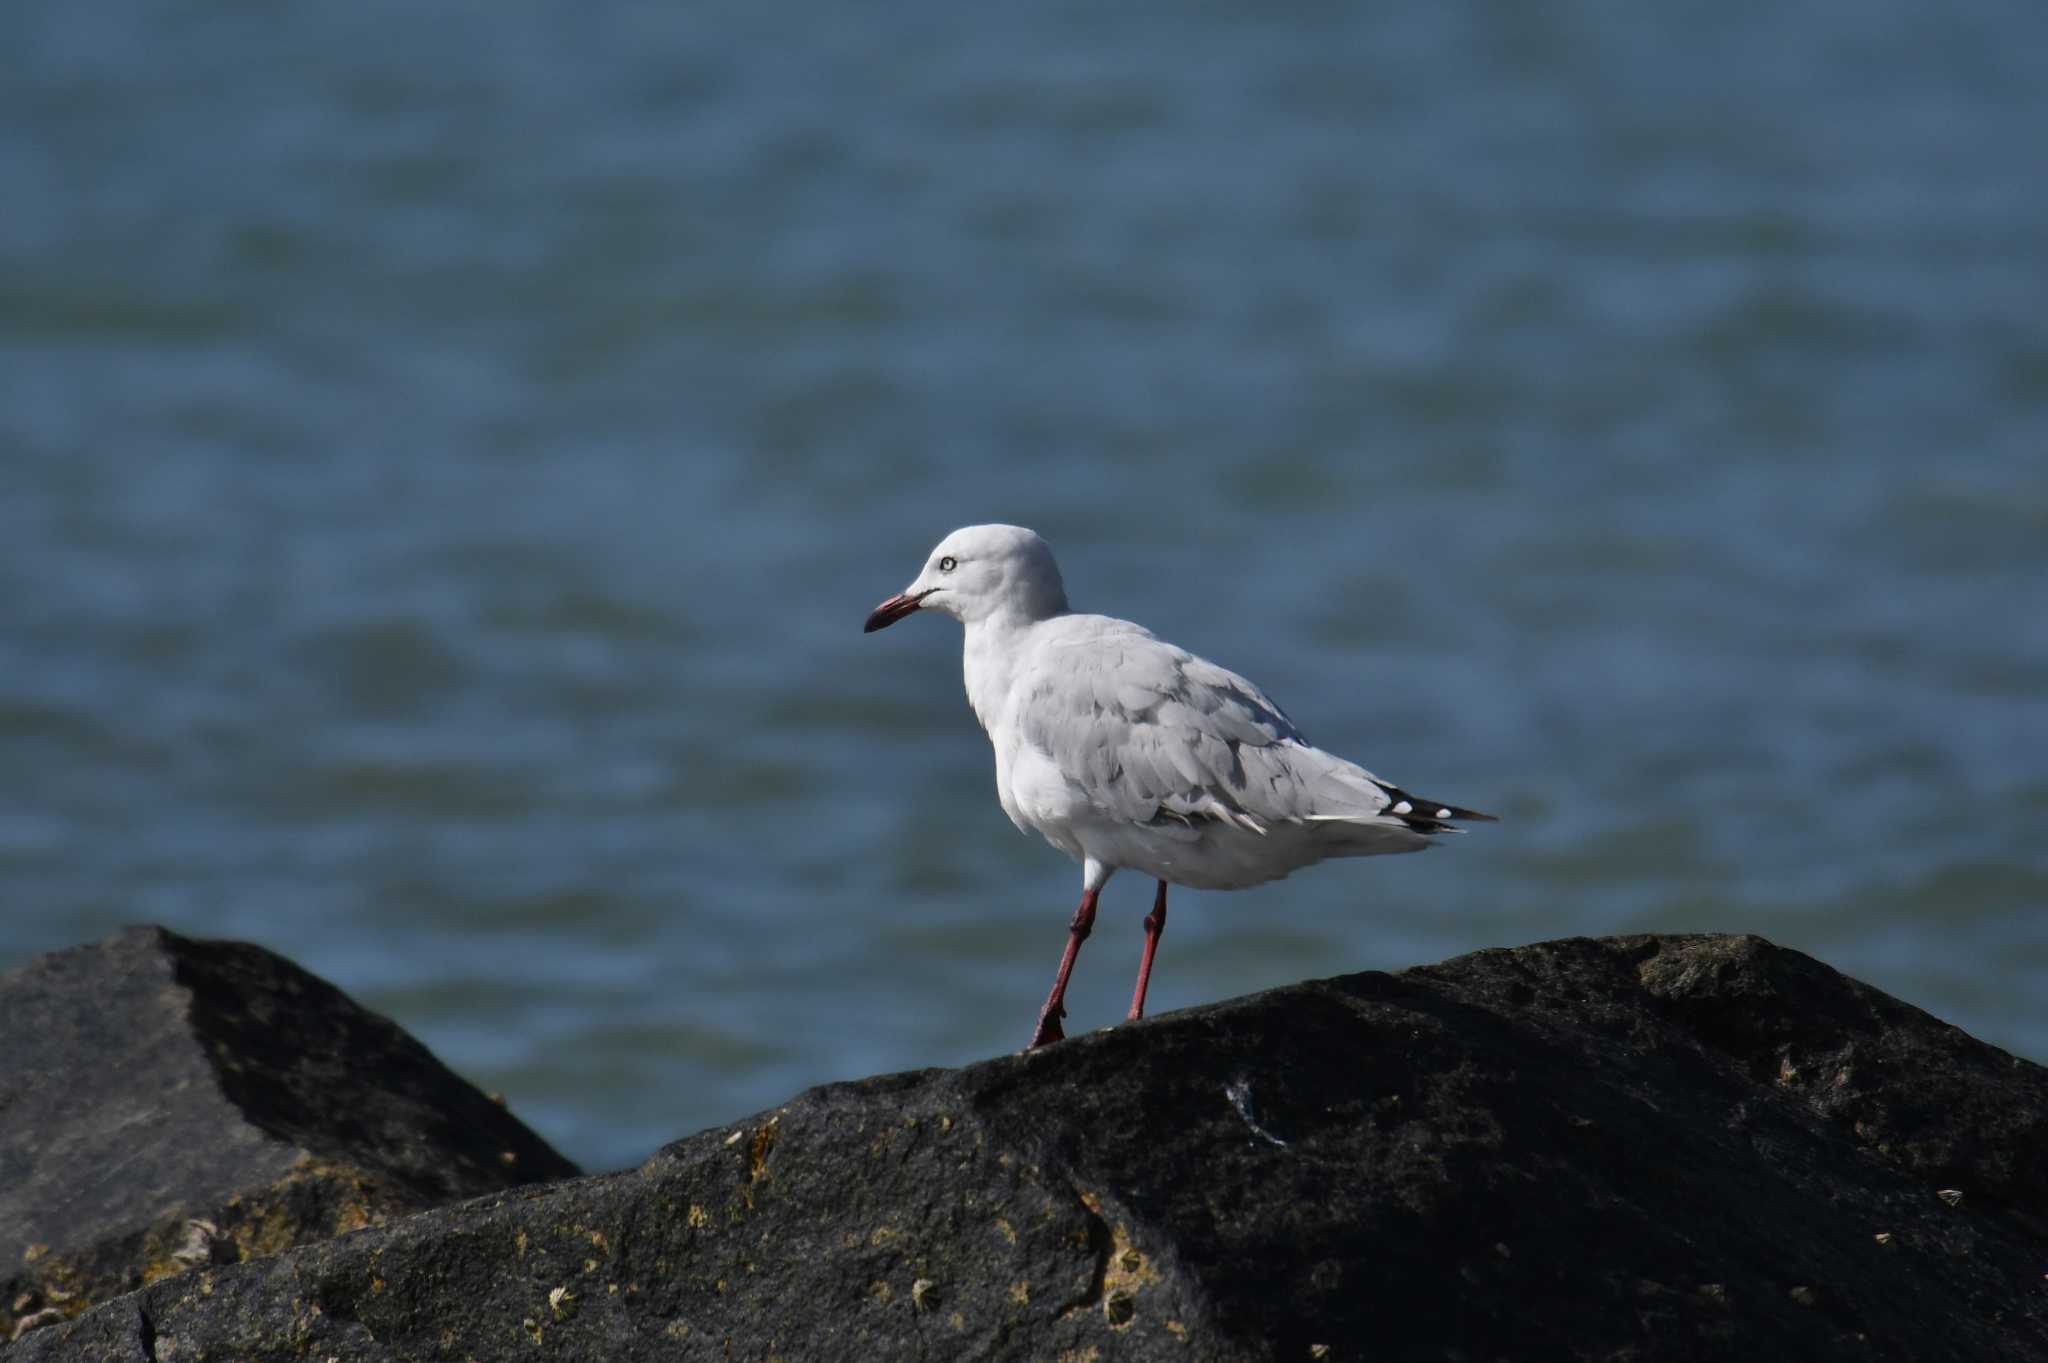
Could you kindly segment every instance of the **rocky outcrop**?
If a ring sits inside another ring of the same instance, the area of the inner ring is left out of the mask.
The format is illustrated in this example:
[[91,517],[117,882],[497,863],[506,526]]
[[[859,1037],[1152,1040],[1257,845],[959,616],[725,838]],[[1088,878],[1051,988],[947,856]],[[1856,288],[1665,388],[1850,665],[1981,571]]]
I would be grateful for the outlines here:
[[759,1116],[673,1144],[635,1170],[480,1198],[249,1263],[195,1268],[22,1339],[7,1360],[557,1359],[1650,1360],[1756,1359],[2048,1360],[2048,1074],[1799,954],[1750,937],[1627,937],[1483,952],[1427,968],[1309,983],[1081,1037],[1028,1055],[818,1088]]
[[266,1255],[483,1193],[574,1175],[576,1169],[497,1104],[450,1072],[404,1031],[291,963],[254,945],[190,940],[157,928],[135,928],[102,943],[46,955],[0,977],[0,1343],[161,1278]]

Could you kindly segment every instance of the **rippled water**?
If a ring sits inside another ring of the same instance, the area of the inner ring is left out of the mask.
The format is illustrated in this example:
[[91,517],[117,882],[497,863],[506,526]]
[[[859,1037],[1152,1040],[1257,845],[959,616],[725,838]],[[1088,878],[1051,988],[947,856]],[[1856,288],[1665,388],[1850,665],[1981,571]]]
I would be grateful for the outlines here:
[[[289,8],[144,3],[11,7],[0,20],[0,965],[137,920],[267,943],[395,1017],[582,1161],[606,1166],[824,1079],[968,1059],[1021,1044],[1056,961],[1079,875],[997,810],[987,749],[960,694],[956,628],[925,617],[865,638],[860,620],[957,523],[1021,520],[1053,540],[1078,605],[1130,616],[1263,682],[1314,738],[1426,793],[1499,811],[1506,821],[1433,856],[1332,864],[1254,891],[1178,896],[1153,995],[1164,1009],[1303,978],[1575,932],[1739,928],[1804,948],[2021,1053],[2048,1058],[2048,271],[2040,6],[1286,7],[1251,11],[653,6]],[[1149,890],[1119,879],[1076,976],[1072,1026],[1120,1017]]]

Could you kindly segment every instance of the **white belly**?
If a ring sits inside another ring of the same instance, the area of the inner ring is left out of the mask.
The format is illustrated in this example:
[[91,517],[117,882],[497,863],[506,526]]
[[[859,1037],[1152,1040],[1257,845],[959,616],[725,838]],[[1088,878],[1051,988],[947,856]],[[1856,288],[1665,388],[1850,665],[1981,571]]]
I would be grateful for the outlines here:
[[1009,753],[998,752],[998,792],[1004,811],[1021,830],[1037,833],[1076,861],[1090,854],[1081,836],[1081,827],[1094,821],[1086,801],[1049,758],[1031,746],[1019,743]]
[[1312,826],[1292,823],[1273,825],[1262,835],[1229,823],[1197,820],[1192,827],[1171,821],[1139,825],[1093,805],[1048,757],[1028,745],[1019,743],[1011,752],[997,754],[998,794],[1005,812],[1020,829],[1037,834],[1077,861],[1095,860],[1110,868],[1132,870],[1173,884],[1202,889],[1243,888],[1276,879],[1332,855],[1358,854],[1335,845]]

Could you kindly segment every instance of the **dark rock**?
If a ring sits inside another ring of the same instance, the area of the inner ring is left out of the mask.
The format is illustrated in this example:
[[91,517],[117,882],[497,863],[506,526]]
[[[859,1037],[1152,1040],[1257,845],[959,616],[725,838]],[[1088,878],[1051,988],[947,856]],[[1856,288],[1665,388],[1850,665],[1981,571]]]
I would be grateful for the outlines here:
[[43,956],[0,977],[0,1342],[162,1277],[265,1255],[479,1194],[575,1174],[576,1169],[497,1104],[446,1069],[418,1041],[293,964],[253,945],[186,939],[157,928],[134,928],[102,943]]
[[24,1338],[7,1360],[559,1359],[1534,1360],[2048,1360],[2048,1074],[1797,954],[1749,937],[1629,937],[1484,952],[1428,968],[1315,982],[1116,1028],[1022,1056],[814,1089],[774,1112],[670,1145],[637,1170],[483,1198],[259,1261],[186,1273]]

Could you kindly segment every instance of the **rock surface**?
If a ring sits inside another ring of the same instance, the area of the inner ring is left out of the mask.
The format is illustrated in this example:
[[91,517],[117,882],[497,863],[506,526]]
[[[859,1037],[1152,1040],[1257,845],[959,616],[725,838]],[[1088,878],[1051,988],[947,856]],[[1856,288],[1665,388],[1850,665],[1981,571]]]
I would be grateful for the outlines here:
[[1470,955],[1434,967],[1313,982],[1096,1033],[1023,1056],[818,1088],[769,1113],[672,1144],[636,1170],[481,1198],[253,1262],[196,1269],[24,1338],[6,1360],[739,1359],[1462,1360],[2048,1360],[2048,1074],[1814,961],[1752,937],[1643,937],[1555,942]]
[[102,943],[43,956],[0,977],[0,1342],[167,1275],[261,1256],[483,1193],[573,1175],[577,1170],[501,1107],[449,1071],[404,1031],[286,960],[250,944],[189,940],[158,928],[134,928]]

